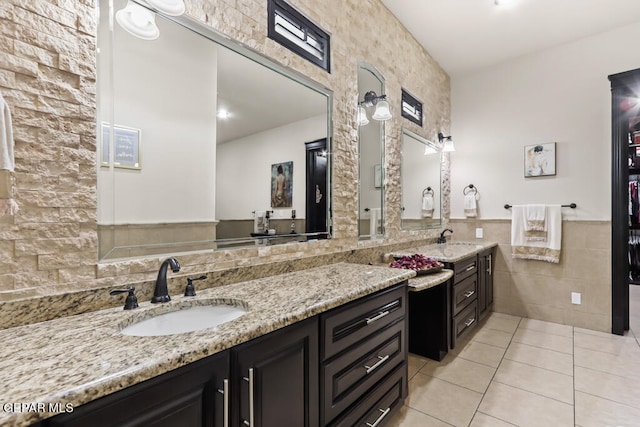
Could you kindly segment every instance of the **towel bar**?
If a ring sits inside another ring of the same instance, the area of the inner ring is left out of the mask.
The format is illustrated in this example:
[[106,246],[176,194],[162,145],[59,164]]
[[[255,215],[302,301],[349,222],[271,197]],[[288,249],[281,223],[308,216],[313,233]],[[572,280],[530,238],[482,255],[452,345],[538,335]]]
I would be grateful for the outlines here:
[[[564,207],[568,207],[572,209],[575,209],[577,207],[576,203],[572,203],[570,204],[565,204],[560,206]],[[512,207],[512,205],[506,204],[504,206],[505,209],[508,209]]]

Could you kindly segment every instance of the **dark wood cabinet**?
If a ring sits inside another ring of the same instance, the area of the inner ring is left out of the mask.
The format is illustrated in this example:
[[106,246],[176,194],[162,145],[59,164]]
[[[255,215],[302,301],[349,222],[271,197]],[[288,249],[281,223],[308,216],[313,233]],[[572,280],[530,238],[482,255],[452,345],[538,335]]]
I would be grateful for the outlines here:
[[229,355],[227,351],[193,363],[78,407],[72,413],[62,414],[43,421],[40,425],[52,427],[112,427],[116,426],[197,427],[208,426],[223,427],[225,414],[224,401],[224,381],[228,379]]
[[322,341],[320,372],[320,415],[321,425],[363,425],[381,425],[385,418],[402,404],[408,393],[407,382],[407,287],[405,282],[399,285],[355,301],[321,315],[320,320]]
[[232,352],[237,378],[234,382],[236,393],[234,401],[238,403],[234,410],[239,426],[272,427],[289,426],[312,427],[318,426],[318,331],[317,316],[239,346]]
[[441,361],[448,352],[450,339],[451,321],[451,308],[449,295],[451,284],[451,279],[441,284],[425,290],[414,292],[409,292],[409,352]]
[[454,272],[450,289],[450,301],[451,305],[450,310],[451,315],[450,324],[450,349],[455,348],[457,342],[473,330],[477,324],[478,318],[478,284],[479,258],[477,254],[452,263],[445,263],[446,268],[452,269]]
[[493,276],[495,257],[495,248],[490,248],[479,253],[478,286],[478,312],[479,320],[483,320],[491,311],[493,303]]

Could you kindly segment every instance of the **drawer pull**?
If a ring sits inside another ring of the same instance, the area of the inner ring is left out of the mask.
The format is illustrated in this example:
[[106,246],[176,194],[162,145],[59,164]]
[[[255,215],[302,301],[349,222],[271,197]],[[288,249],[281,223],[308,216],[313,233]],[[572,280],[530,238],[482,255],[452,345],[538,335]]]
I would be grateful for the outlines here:
[[368,325],[390,314],[390,311],[386,310],[388,311],[381,312],[375,316],[374,317],[366,318],[366,324]]
[[379,425],[379,424],[386,416],[390,411],[391,408],[390,407],[384,410],[382,409],[379,409],[382,413],[374,423],[367,423],[365,424],[369,427],[375,427]]
[[217,392],[223,395],[223,427],[229,427],[229,380],[224,378],[223,383],[223,389],[218,389]]
[[364,368],[366,369],[366,373],[368,374],[372,372],[380,366],[389,359],[390,355],[385,355],[387,356],[378,356],[379,360],[373,365],[370,367],[365,365]]
[[475,318],[473,318],[469,319],[466,323],[465,321],[465,324],[467,327],[474,323],[475,322]]
[[243,377],[244,381],[248,382],[249,386],[249,420],[242,420],[243,424],[250,427],[254,427],[254,369],[250,368],[248,372],[248,377]]
[[468,291],[463,295],[467,298],[471,297],[474,293],[475,295],[475,290],[472,290]]
[[465,273],[466,272],[470,271],[476,268],[475,264],[470,266],[465,269]]

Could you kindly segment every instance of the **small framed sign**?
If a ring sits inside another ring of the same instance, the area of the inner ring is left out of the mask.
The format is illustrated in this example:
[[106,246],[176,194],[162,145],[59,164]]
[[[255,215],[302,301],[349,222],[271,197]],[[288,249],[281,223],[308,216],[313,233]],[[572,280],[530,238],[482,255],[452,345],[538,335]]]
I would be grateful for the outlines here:
[[422,127],[423,123],[423,104],[414,97],[407,92],[406,90],[402,89],[402,110],[401,115],[405,118]]
[[141,130],[117,125],[111,126],[107,123],[103,122],[101,131],[102,135],[102,157],[101,162],[103,166],[110,166],[110,133],[113,128],[113,166],[117,168],[137,169],[141,169],[140,155],[141,135]]

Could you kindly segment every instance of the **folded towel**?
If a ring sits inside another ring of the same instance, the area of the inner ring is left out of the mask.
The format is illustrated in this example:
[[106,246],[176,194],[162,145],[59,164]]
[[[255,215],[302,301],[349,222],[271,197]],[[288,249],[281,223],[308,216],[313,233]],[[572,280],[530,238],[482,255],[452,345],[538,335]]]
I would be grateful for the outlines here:
[[433,216],[434,210],[434,200],[432,195],[431,194],[427,194],[423,196],[422,201],[422,210],[421,210],[423,219],[424,218],[430,218]]
[[373,238],[379,234],[380,234],[380,222],[381,208],[371,208],[369,212],[370,214],[370,237]]
[[546,207],[545,205],[525,205],[525,215],[526,221],[525,226],[525,230],[530,231],[545,231]]
[[545,240],[529,240],[526,236],[526,209],[524,205],[514,205],[512,209],[511,237],[512,255],[513,258],[540,260],[559,264],[560,258],[562,226],[561,205],[552,205],[546,206],[546,214],[545,223],[547,236]]
[[0,93],[0,216],[11,215],[15,215],[19,209],[14,197],[14,176],[13,174],[15,165],[14,154],[14,143],[11,118],[10,110],[8,105]]
[[477,217],[476,192],[470,192],[464,196],[464,213],[466,217]]

